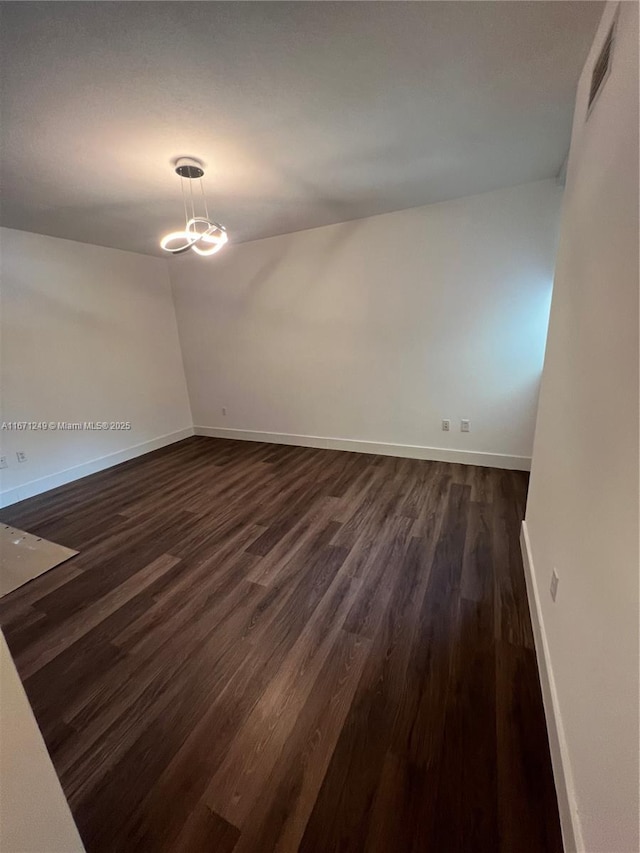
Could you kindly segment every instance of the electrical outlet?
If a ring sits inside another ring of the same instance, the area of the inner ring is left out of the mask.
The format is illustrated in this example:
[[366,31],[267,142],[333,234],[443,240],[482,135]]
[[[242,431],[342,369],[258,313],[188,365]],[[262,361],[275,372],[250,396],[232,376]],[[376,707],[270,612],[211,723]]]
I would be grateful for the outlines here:
[[442,425],[441,427],[443,431],[450,431],[450,419],[443,419],[442,421]]
[[461,432],[470,432],[470,420],[466,419],[462,419],[461,422],[461,427],[460,425]]
[[227,409],[226,407],[222,407],[222,415],[225,416],[227,415]]
[[16,454],[17,459],[19,463],[23,463],[27,461],[27,457],[26,452],[22,451],[17,451]]
[[8,468],[8,464],[7,457],[5,456],[0,456],[0,469],[4,469]]
[[550,586],[550,591],[551,597],[554,602],[556,601],[557,591],[559,582],[559,578],[556,570],[554,567],[552,574]]

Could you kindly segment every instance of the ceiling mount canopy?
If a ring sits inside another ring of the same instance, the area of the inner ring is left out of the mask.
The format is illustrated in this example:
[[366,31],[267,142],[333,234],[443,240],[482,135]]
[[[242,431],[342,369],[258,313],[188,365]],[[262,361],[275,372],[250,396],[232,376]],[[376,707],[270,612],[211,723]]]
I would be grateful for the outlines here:
[[[195,158],[181,157],[175,163],[175,172],[180,176],[185,220],[185,230],[168,233],[160,242],[161,249],[176,255],[191,250],[200,255],[207,256],[215,254],[229,241],[225,227],[210,220],[203,184],[204,164]],[[199,192],[194,187],[195,182],[199,182]],[[201,211],[196,210],[201,206]]]

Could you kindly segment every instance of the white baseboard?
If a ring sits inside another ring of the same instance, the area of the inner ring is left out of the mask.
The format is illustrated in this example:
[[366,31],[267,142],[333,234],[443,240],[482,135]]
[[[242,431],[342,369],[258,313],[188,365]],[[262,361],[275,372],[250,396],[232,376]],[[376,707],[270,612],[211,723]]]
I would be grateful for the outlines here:
[[574,853],[584,850],[572,776],[567,747],[543,619],[538,588],[526,521],[523,520],[520,538],[526,584],[533,631],[551,755],[565,853]]
[[33,480],[19,486],[0,492],[0,507],[5,507],[81,478],[137,457],[194,435],[193,427],[189,427],[121,450],[47,476]]
[[524,471],[530,470],[531,459],[527,457],[472,451],[367,441],[360,440],[245,430],[216,427],[194,426],[195,435],[288,445],[330,449],[390,456],[440,461]]

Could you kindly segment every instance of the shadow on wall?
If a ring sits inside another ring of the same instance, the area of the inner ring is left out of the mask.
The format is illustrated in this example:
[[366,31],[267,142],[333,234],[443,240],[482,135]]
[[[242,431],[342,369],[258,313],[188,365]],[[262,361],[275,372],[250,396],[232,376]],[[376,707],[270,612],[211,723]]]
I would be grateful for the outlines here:
[[[270,246],[270,255],[256,267],[244,272],[240,267],[236,267],[236,278],[233,288],[221,288],[211,291],[211,283],[216,275],[216,266],[212,264],[208,265],[203,276],[197,275],[197,287],[203,297],[215,296],[216,306],[225,308],[230,318],[237,317],[243,314],[246,308],[259,293],[268,290],[269,286],[277,277],[279,269],[286,265],[287,260],[298,247],[294,247],[288,235],[284,235]],[[314,286],[314,281],[327,275],[333,265],[339,262],[341,250],[350,240],[361,225],[361,220],[352,220],[326,232],[328,238],[323,241],[322,246],[314,246],[314,255],[310,255],[309,246],[305,246],[304,265],[313,271],[300,278],[300,286],[309,289]],[[265,309],[275,316],[282,316],[282,311],[265,304]],[[237,248],[231,245],[225,250],[230,261],[236,260],[232,256]],[[190,262],[204,264],[206,260],[188,258]],[[171,259],[171,264],[180,264],[181,258]],[[219,260],[224,263],[222,256]]]
[[[19,279],[18,284],[5,285],[5,298],[8,302],[7,294],[12,290],[18,291],[21,303],[37,303],[39,312],[45,313],[52,323],[58,322],[77,327],[95,334],[106,334],[111,341],[113,334],[120,328],[117,322],[109,323],[107,317],[98,309],[90,311],[78,307],[78,303],[71,298],[69,292],[63,293],[58,289],[48,287],[47,284],[55,274],[56,262],[55,256],[51,255],[45,260],[39,261],[35,258],[31,260],[32,267],[38,265],[42,268],[41,286],[33,286],[34,276]],[[29,344],[28,337],[32,337],[35,350],[43,347],[42,330],[31,326],[20,330],[25,337],[23,344],[26,348]],[[66,274],[65,263],[60,263],[60,273]],[[18,331],[20,326],[13,326]],[[61,298],[65,294],[68,298]]]

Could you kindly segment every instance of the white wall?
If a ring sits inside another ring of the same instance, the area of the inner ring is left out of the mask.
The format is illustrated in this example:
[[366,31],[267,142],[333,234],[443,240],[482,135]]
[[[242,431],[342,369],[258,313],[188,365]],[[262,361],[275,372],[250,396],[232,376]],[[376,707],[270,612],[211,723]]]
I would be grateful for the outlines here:
[[[553,757],[560,778],[559,760],[563,758],[569,801],[564,829],[568,844],[591,853],[630,853],[639,849],[638,826],[638,512],[638,289],[638,5],[622,3],[611,74],[586,124],[585,115],[592,68],[616,8],[608,4],[579,85],[567,179],[549,333],[538,416],[526,523],[529,539],[529,560],[539,599],[539,617],[547,654],[541,665],[548,670],[555,706],[546,704],[553,742],[557,733],[561,751]],[[549,584],[554,566],[560,579],[556,603],[550,599]]]
[[[395,445],[456,449],[500,456],[468,457],[472,460],[528,468],[549,309],[561,191],[553,181],[543,181],[453,201],[232,246],[213,259],[180,256],[169,263],[194,423],[218,435],[222,429],[275,434],[282,441],[297,441],[292,436],[316,436]],[[472,433],[460,434],[460,418],[470,418]],[[452,432],[441,432],[441,418],[452,418]]]
[[[9,468],[0,472],[4,504],[27,497],[188,434],[192,424],[166,263],[161,259],[7,229],[0,229],[1,325],[1,420],[38,422],[131,421],[131,431],[0,431],[1,453],[8,458]],[[19,465],[15,453],[24,449],[29,461]]]

